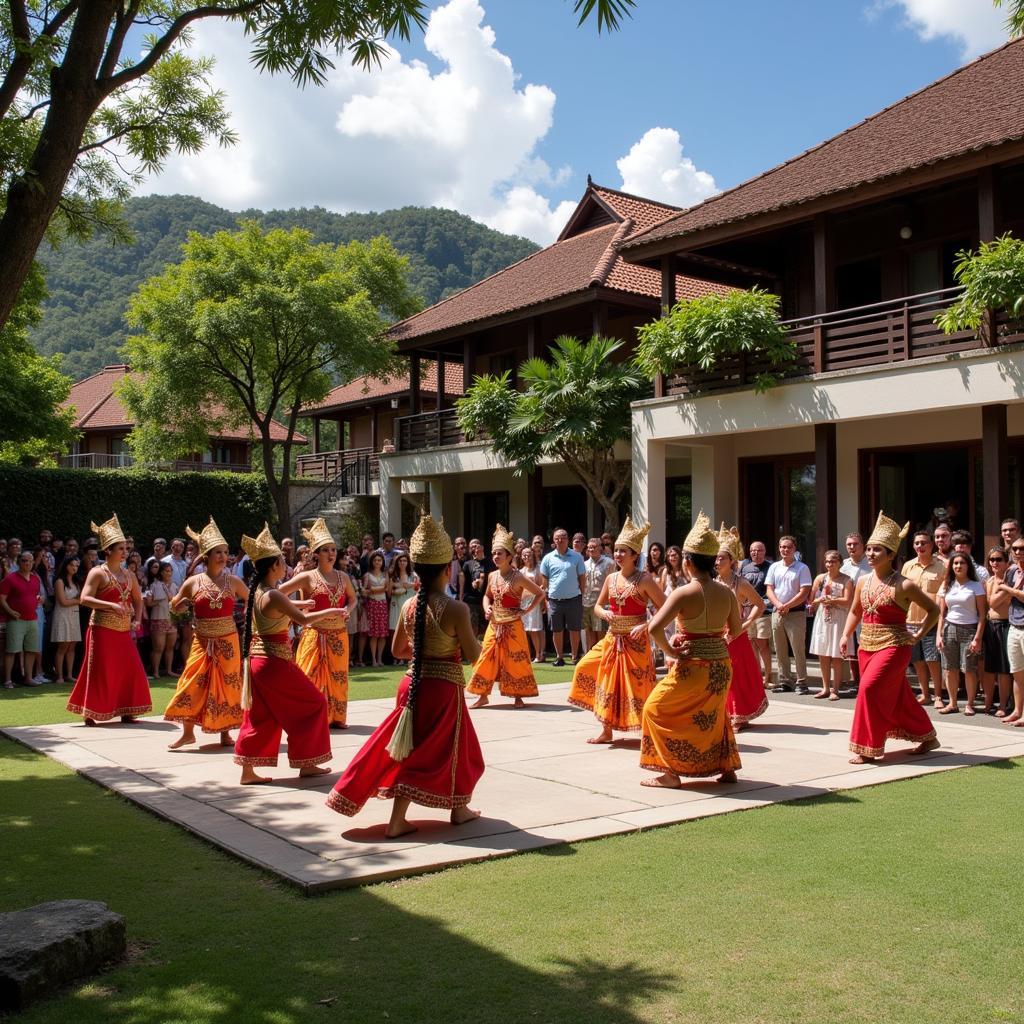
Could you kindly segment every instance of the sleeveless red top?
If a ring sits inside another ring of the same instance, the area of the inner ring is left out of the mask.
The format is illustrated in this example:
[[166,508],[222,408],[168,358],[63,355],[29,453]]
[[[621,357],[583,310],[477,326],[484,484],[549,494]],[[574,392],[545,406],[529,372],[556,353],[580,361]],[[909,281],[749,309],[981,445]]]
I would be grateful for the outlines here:
[[229,585],[225,583],[223,587],[217,585],[204,576],[197,589],[192,602],[195,618],[208,619],[227,618],[232,616],[234,611],[235,597]]

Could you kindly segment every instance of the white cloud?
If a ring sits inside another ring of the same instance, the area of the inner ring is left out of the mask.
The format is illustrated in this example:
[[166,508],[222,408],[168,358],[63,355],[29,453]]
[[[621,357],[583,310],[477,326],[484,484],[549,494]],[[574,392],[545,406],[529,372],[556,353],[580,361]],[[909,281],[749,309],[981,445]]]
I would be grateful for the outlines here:
[[679,133],[673,129],[657,127],[648,130],[617,163],[622,179],[622,190],[683,207],[692,206],[718,191],[713,176],[706,171],[698,170],[693,161],[683,155],[683,148]]
[[881,7],[897,6],[902,9],[910,25],[925,42],[941,38],[950,38],[959,43],[964,60],[970,59],[1005,42],[1007,37],[1005,28],[1006,8],[996,8],[991,0],[882,0]]
[[[450,207],[503,231],[520,234],[546,245],[558,235],[577,200],[554,201],[549,195],[573,180],[571,167],[552,168],[537,151],[553,127],[556,95],[548,85],[521,82],[509,57],[500,51],[479,0],[450,0],[432,11],[423,41],[437,68],[390,50],[382,66],[368,73],[339,62],[323,88],[298,89],[286,78],[258,74],[251,65],[245,38],[234,28],[215,21],[199,23],[192,49],[217,55],[213,84],[224,91],[240,141],[237,146],[170,158],[163,173],[146,181],[146,192],[188,192],[233,210],[320,205],[339,212],[381,210],[408,205]],[[618,163],[626,190],[681,205],[690,205],[715,191],[714,180],[683,156],[678,132],[654,127]]]

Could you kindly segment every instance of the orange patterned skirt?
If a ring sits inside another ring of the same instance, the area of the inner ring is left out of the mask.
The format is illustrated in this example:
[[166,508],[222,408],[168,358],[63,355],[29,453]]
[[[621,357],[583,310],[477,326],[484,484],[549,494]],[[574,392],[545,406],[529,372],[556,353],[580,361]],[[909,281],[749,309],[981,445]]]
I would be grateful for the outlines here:
[[349,645],[347,628],[324,630],[309,627],[303,631],[296,653],[296,664],[310,679],[327,700],[329,724],[344,727],[347,722],[347,711],[349,684]]
[[603,725],[614,730],[636,732],[641,730],[643,706],[656,685],[655,667],[648,637],[633,639],[627,634],[614,634],[609,631],[581,660],[574,671],[572,685],[568,698],[569,703],[592,711]]
[[730,659],[726,657],[707,660],[685,658],[675,662],[666,676],[655,688],[644,706],[640,766],[649,770],[693,778],[701,778],[739,769],[741,762],[726,702],[732,671]]
[[232,618],[217,619],[231,628],[219,636],[201,636],[198,631],[194,634],[188,659],[177,684],[176,691],[164,713],[164,720],[199,725],[203,733],[218,733],[237,728],[241,725],[243,714],[240,702],[242,681],[239,637]]
[[498,624],[492,619],[487,626],[480,655],[473,668],[473,673],[466,691],[479,695],[489,695],[496,680],[501,695],[511,697],[535,697],[539,692],[532,668],[530,650],[522,622],[519,618]]

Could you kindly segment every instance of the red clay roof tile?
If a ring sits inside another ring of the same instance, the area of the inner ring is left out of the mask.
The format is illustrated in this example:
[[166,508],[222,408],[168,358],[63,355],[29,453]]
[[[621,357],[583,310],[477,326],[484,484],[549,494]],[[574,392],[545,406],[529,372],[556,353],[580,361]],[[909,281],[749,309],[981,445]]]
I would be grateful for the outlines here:
[[[409,374],[399,374],[385,381],[368,377],[361,377],[335,388],[320,402],[303,407],[302,414],[307,415],[314,412],[322,413],[355,405],[365,405],[373,401],[410,391]],[[462,365],[445,362],[445,392],[447,396],[456,397],[463,395]],[[420,392],[427,395],[436,393],[437,381],[436,362],[425,362],[421,368]]]

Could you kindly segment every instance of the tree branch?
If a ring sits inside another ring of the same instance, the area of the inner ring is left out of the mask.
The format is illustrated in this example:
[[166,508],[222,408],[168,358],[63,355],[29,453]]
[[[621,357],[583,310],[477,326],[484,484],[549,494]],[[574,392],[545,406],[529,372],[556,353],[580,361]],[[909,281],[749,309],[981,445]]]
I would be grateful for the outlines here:
[[31,31],[26,8],[22,0],[9,0],[10,16],[12,28],[12,38],[15,53],[2,84],[0,84],[0,117],[5,116],[17,95],[32,65],[32,60],[30,52],[32,44]]
[[126,35],[133,23],[135,15],[138,11],[140,4],[140,0],[131,0],[126,9],[122,8],[117,15],[114,28],[107,46],[107,51],[100,68],[98,76],[101,80],[107,78],[115,72]]

